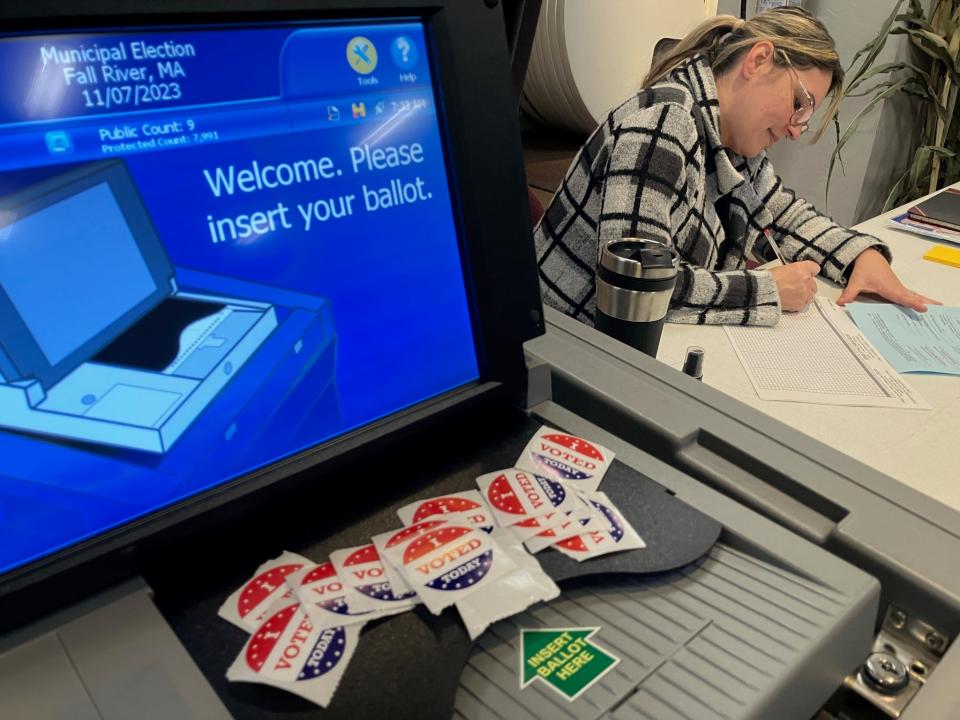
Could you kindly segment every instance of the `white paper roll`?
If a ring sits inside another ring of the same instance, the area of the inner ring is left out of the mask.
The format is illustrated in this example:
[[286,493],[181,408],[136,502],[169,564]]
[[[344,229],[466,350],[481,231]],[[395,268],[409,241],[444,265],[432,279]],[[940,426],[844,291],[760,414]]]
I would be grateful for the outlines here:
[[668,4],[660,0],[543,0],[524,90],[523,107],[532,116],[552,126],[583,132],[591,132],[610,109],[637,90],[650,67],[654,46],[662,37],[681,38],[703,20],[716,14],[718,0],[673,0]]

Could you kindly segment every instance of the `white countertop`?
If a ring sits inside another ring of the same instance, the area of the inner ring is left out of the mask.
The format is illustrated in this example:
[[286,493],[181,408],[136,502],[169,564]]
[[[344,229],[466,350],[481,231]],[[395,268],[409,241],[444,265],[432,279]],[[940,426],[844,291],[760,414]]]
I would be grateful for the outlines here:
[[[703,379],[706,383],[943,503],[960,512],[960,376],[909,374],[904,378],[933,407],[932,411],[855,407],[759,400],[722,326],[665,324],[657,357],[660,361],[677,368],[681,367],[688,346],[699,345],[705,349]],[[960,306],[960,269],[921,259],[929,248],[937,244],[950,245],[889,227],[886,218],[899,213],[895,211],[861,223],[856,229],[881,238],[892,247],[894,269],[906,286],[949,305]],[[842,289],[829,281],[818,279],[821,296],[837,299]]]

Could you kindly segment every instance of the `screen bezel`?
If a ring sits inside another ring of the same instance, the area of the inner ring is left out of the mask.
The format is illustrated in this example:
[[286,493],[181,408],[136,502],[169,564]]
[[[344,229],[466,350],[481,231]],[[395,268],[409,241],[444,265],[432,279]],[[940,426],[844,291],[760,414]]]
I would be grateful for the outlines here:
[[[79,0],[66,6],[55,0],[36,0],[32,3],[0,6],[3,35],[132,27],[247,23],[262,24],[291,21],[409,19],[422,20],[431,54],[438,110],[452,192],[480,375],[479,380],[346,434],[269,467],[235,479],[0,576],[0,599],[13,608],[7,620],[44,611],[41,597],[57,604],[95,589],[136,567],[136,545],[159,533],[173,533],[183,521],[202,522],[215,510],[282,481],[292,483],[322,466],[337,465],[359,455],[380,451],[403,438],[408,440],[439,419],[469,412],[478,402],[515,406],[526,386],[522,343],[544,331],[515,105],[513,101],[502,11],[494,0],[280,0],[128,2],[124,0]],[[58,592],[69,587],[69,596]]]

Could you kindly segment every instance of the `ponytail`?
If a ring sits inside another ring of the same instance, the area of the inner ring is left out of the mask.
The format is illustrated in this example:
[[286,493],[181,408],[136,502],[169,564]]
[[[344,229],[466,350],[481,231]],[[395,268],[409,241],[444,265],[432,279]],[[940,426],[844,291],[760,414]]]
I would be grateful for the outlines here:
[[[732,67],[757,42],[765,40],[787,55],[791,64],[797,69],[818,68],[831,73],[831,83],[828,91],[833,97],[813,138],[816,143],[836,113],[841,97],[844,75],[832,37],[821,22],[807,11],[793,7],[784,7],[760,12],[745,21],[730,15],[721,15],[703,22],[669,50],[655,60],[641,86],[646,88],[662,80],[679,65],[695,55],[705,54],[716,77],[721,75]],[[786,62],[775,52],[773,58],[776,65],[786,67]]]

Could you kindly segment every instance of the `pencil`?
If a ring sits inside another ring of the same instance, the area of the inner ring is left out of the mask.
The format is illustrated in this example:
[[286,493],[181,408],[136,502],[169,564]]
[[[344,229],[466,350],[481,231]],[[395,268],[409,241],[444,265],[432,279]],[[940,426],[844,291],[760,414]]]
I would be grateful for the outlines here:
[[780,261],[782,265],[788,264],[786,260],[775,241],[773,239],[772,234],[769,229],[764,229],[763,234],[774,253],[776,259]]

